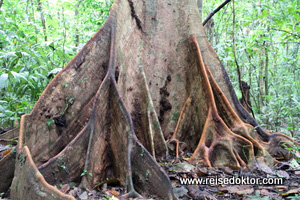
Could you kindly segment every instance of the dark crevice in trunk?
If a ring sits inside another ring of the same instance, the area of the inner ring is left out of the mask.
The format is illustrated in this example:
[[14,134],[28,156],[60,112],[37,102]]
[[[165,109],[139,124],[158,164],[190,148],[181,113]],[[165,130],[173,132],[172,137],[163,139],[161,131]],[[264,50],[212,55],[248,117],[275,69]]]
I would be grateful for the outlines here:
[[135,10],[134,5],[132,1],[133,0],[128,0],[130,7],[131,11],[131,15],[135,20],[138,28],[143,32],[142,26],[141,25],[141,21],[138,17]]

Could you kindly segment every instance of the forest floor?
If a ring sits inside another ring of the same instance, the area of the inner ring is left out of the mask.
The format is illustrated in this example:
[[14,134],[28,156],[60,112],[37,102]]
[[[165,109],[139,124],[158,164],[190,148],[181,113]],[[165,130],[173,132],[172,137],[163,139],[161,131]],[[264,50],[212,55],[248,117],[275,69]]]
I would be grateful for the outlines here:
[[[300,199],[299,195],[300,191],[299,182],[300,184],[300,169],[298,164],[295,159],[293,159],[287,162],[283,161],[278,165],[271,168],[261,163],[259,165],[255,170],[245,169],[232,169],[228,167],[222,168],[209,168],[190,165],[186,161],[175,159],[169,162],[160,162],[161,165],[169,175],[173,188],[174,194],[178,199],[187,200],[193,199],[198,200],[223,200],[227,199],[248,200],[276,200],[285,199],[296,200]],[[91,200],[102,199],[117,200],[124,192],[124,188],[118,185],[108,184],[104,183],[99,187],[94,190],[89,192],[81,190],[75,183],[70,183],[72,184],[61,185],[60,190],[75,197],[78,200]],[[248,184],[244,185],[240,184],[230,184],[235,179],[245,180],[248,178],[254,180],[259,179],[261,182],[265,177],[270,182],[282,179],[282,183],[278,184],[269,184],[264,185],[256,184]],[[228,184],[189,184],[182,184],[181,181],[184,178],[191,178],[191,180],[209,180],[215,182],[219,179],[225,182],[227,180]],[[150,196],[144,199],[159,199]]]
[[[193,199],[198,200],[222,200],[227,199],[250,200],[278,200],[283,199],[300,200],[300,166],[294,157],[288,161],[281,161],[273,167],[269,167],[262,162],[258,162],[252,169],[233,169],[229,167],[221,168],[210,168],[188,164],[184,159],[176,159],[171,157],[166,161],[160,161],[159,163],[163,169],[167,172],[172,184],[174,193],[178,199],[187,200]],[[63,192],[73,196],[78,200],[94,200],[99,199],[114,200],[119,199],[124,192],[124,188],[116,183],[110,183],[112,180],[107,180],[98,185],[98,187],[91,191],[83,191],[78,185],[78,183],[69,183],[64,185],[60,184],[55,186]],[[0,145],[0,159],[4,156],[7,151],[13,147]],[[278,183],[272,184],[263,184],[251,182],[255,180],[272,182],[279,181]],[[0,194],[0,199],[9,199],[9,192]],[[185,184],[181,181],[194,181],[189,184]],[[144,198],[147,199],[159,199],[149,196]]]
[[[250,200],[276,200],[285,199],[296,200],[300,199],[299,195],[300,191],[299,182],[300,184],[300,170],[299,165],[294,158],[287,162],[283,161],[279,164],[271,168],[261,162],[254,170],[246,169],[232,169],[228,167],[222,168],[209,168],[191,165],[182,159],[172,159],[168,162],[161,162],[160,164],[168,174],[170,178],[175,196],[179,199],[186,200],[194,199],[197,200],[223,200],[227,199]],[[105,199],[114,200],[124,193],[124,188],[117,185],[109,184],[104,183],[94,190],[89,192],[83,191],[73,183],[69,184],[61,185],[60,190],[75,197],[78,200],[84,200]],[[248,179],[253,179],[251,180],[258,179],[261,181],[265,178],[270,182],[282,179],[282,183],[265,185],[255,184],[241,185],[243,184],[230,184],[233,179]],[[181,183],[182,178],[191,178],[191,180],[212,180],[216,182],[218,178],[225,183],[226,178],[228,180],[228,184],[198,184],[194,183],[189,185]],[[150,196],[144,199],[159,199]]]

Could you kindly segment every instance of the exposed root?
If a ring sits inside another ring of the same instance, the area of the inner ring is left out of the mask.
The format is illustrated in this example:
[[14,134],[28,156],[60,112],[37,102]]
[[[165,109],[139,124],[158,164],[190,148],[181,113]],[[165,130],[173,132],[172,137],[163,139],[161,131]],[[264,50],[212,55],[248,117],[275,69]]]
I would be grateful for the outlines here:
[[211,83],[215,99],[216,99],[218,110],[222,110],[221,115],[222,119],[224,119],[227,126],[235,133],[242,136],[243,137],[250,141],[254,146],[255,155],[258,156],[264,156],[267,154],[264,148],[260,145],[256,139],[255,132],[254,128],[250,125],[243,122],[234,111],[232,107],[222,91],[214,79],[210,71],[208,66],[206,66],[206,70],[210,83]]
[[[135,117],[135,121],[141,124],[138,128],[134,123],[135,132],[138,138],[143,144],[147,150],[151,153],[154,158],[165,158],[168,154],[168,150],[163,134],[159,121],[159,117],[158,117],[154,107],[147,82],[146,76],[144,70],[142,66],[139,66],[136,81],[139,85],[138,91],[134,91],[133,93],[135,100],[139,102],[140,114],[139,118]],[[136,107],[135,109],[137,109],[137,105]]]
[[179,153],[180,143],[178,139],[172,138],[174,139],[170,139],[168,142],[169,145],[171,143],[174,142],[176,143],[175,152],[176,150],[176,156],[177,160],[179,157]]
[[[193,34],[192,40],[197,52],[199,70],[198,70],[203,80],[203,84],[206,89],[207,97],[207,102],[209,109],[207,117],[198,146],[189,160],[191,163],[200,158],[202,158],[205,164],[209,166],[223,166],[227,164],[238,167],[245,166],[245,162],[248,162],[254,159],[254,154],[253,145],[250,141],[245,138],[241,136],[237,135],[230,130],[223,120],[219,115],[213,91],[213,86],[209,81],[207,71],[203,62],[200,48],[196,37]],[[233,115],[230,111],[229,118]]]
[[139,198],[143,199],[143,196],[138,193],[134,190],[130,191],[127,193],[118,197],[120,200],[123,200],[133,198]]
[[47,183],[42,175],[38,170],[32,159],[30,152],[27,146],[24,146],[17,156],[16,172],[19,176],[15,176],[11,188],[12,191],[11,196],[12,199],[64,199],[75,200],[75,198],[69,195],[63,193],[53,186]]
[[[252,126],[243,122],[234,111],[224,94],[219,87],[213,77],[210,71],[208,66],[206,66],[207,73],[214,92],[214,95],[218,104],[218,110],[222,110],[222,118],[226,119],[226,123],[229,128],[235,133],[240,135],[246,138],[251,141],[254,146],[255,154],[257,156],[264,156],[268,161],[272,163],[273,157],[277,158],[281,156],[286,160],[290,159],[292,155],[285,149],[293,144],[298,144],[293,139],[282,133],[267,133],[269,138],[268,142],[264,142],[260,135],[256,131]],[[286,146],[282,145],[285,144]]]
[[[115,30],[114,23],[112,23],[111,32],[110,57],[108,66],[105,77],[93,98],[93,104],[88,122],[80,132],[61,151],[39,167],[40,173],[40,177],[45,178],[51,184],[58,184],[70,182],[79,182],[82,175],[80,187],[88,191],[92,190],[100,180],[111,179],[115,179],[130,192],[123,197],[140,197],[142,196],[138,193],[157,196],[163,199],[173,199],[173,191],[168,177],[162,169],[155,161],[151,155],[137,140],[134,129],[132,119],[118,90],[117,84],[115,80],[115,66],[114,62],[115,58],[114,48],[115,42]],[[150,149],[154,155],[158,154],[159,156],[166,155],[167,149],[150,96],[143,71],[141,71],[141,77],[144,81],[144,85],[146,94],[143,94],[147,102],[145,110],[150,135],[148,140],[152,141]],[[24,151],[24,142],[27,138],[24,133],[26,120],[30,120],[31,115],[23,115],[22,119],[19,146],[19,153]],[[25,190],[14,192],[20,187],[20,183],[15,181],[12,188],[16,199],[23,196]],[[26,185],[27,178],[23,180],[22,185]],[[48,192],[51,196],[52,189]],[[17,175],[16,180],[21,176]],[[160,184],[164,185],[162,188]]]
[[180,125],[184,124],[180,122],[183,121],[184,121],[185,115],[188,113],[191,106],[191,96],[189,96],[185,102],[181,111],[180,114],[175,130],[173,135],[171,139],[175,139],[177,137],[176,133],[177,134],[179,129],[181,128]]
[[[191,37],[193,45],[197,53],[198,69],[202,82],[201,87],[205,88],[206,102],[208,109],[206,120],[201,133],[198,145],[194,150],[193,154],[188,161],[193,163],[198,162],[210,167],[215,166],[221,167],[224,166],[230,166],[234,168],[246,167],[246,165],[252,162],[255,162],[255,157],[265,157],[265,162],[270,164],[274,161],[262,145],[258,143],[255,136],[255,132],[251,126],[242,122],[231,106],[224,94],[213,78],[207,66],[205,67],[202,57],[200,48],[196,36],[192,35]],[[195,99],[195,95],[191,94],[185,103],[182,110],[174,133],[172,139],[181,138],[182,134],[189,134],[187,133],[182,133],[184,121],[189,118],[192,112],[192,103]],[[220,109],[223,112],[219,112]]]
[[[189,160],[189,162],[198,162],[199,159],[203,159],[205,165],[210,166],[208,167],[215,166],[221,167],[227,164],[233,166],[239,167],[244,166],[244,163],[254,160],[254,156],[253,147],[252,143],[246,139],[240,136],[235,134],[231,131],[230,131],[220,117],[218,120],[212,118],[212,112],[210,111],[207,118],[198,146]],[[235,155],[240,154],[239,158]]]

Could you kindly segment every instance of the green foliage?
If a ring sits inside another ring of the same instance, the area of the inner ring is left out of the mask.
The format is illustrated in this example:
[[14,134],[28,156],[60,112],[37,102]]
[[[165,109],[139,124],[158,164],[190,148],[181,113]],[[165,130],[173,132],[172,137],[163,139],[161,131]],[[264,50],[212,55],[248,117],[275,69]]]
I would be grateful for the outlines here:
[[[233,25],[234,27],[234,37],[236,45],[236,56],[241,69],[241,79],[251,85],[250,93],[252,106],[257,120],[259,124],[271,130],[283,132],[291,136],[290,131],[299,132],[300,114],[300,78],[299,58],[300,32],[299,1],[293,0],[264,0],[258,1],[244,0],[242,1],[234,1],[235,9],[235,24],[233,24],[233,2],[230,3],[216,14],[213,18],[215,23],[211,31],[207,31],[209,39],[218,54],[230,76],[234,87],[241,98],[236,66],[234,57],[233,38]],[[222,0],[208,1],[203,3],[203,20],[214,9],[224,1]]]
[[[69,0],[41,1],[46,24],[47,42],[45,40],[40,12],[37,8],[37,1],[29,0],[27,1],[23,0],[19,1],[13,0],[5,1],[0,11],[0,112],[0,127],[17,126],[21,115],[25,114],[30,112],[44,89],[55,75],[66,65],[91,37],[102,25],[108,16],[112,0],[89,0],[85,1],[77,0]],[[54,121],[46,121],[49,126]]]
[[91,178],[93,176],[91,172],[90,174],[87,170],[84,170],[81,174],[81,176],[89,175]]
[[50,125],[55,123],[54,119],[50,119],[46,121],[46,122],[48,126],[48,127],[52,126]]
[[295,156],[295,160],[298,162],[300,162],[300,158],[296,156],[299,155],[300,155],[300,146],[297,144],[289,144],[283,143],[283,145],[285,148],[285,149],[289,151],[289,153]]
[[110,197],[110,196],[104,194],[103,197],[107,200],[116,200],[119,199],[114,196]]

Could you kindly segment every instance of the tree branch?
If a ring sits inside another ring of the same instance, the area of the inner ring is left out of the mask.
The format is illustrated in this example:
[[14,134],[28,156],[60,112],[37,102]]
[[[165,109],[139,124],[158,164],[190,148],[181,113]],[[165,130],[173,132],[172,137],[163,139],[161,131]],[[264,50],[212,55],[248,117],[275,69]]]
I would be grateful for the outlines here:
[[300,38],[300,36],[297,34],[290,32],[289,32],[285,30],[278,29],[274,28],[271,28],[271,30],[274,30],[287,33],[293,36]]
[[47,34],[46,27],[46,23],[44,15],[42,6],[41,1],[42,0],[37,0],[38,6],[38,10],[40,13],[42,25],[43,26],[44,36],[45,41],[47,41]]
[[218,7],[212,12],[210,13],[208,17],[204,20],[203,25],[204,26],[215,14],[227,4],[232,0],[227,0],[225,1]]

